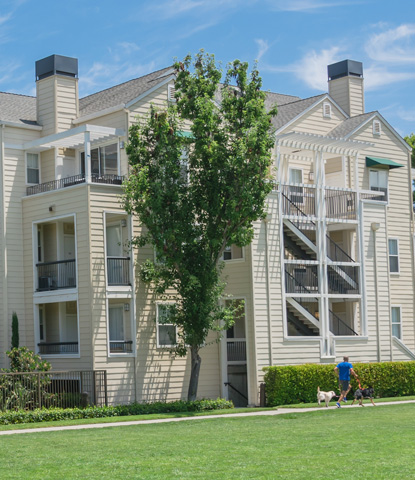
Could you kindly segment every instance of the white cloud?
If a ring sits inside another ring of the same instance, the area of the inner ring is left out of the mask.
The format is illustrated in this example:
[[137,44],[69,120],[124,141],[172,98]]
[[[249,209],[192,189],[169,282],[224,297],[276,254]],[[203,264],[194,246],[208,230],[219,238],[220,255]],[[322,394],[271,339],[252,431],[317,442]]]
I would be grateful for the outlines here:
[[9,13],[4,15],[0,15],[0,25],[1,25],[7,22],[12,16],[12,12]]
[[406,110],[402,107],[400,107],[397,111],[398,116],[402,119],[409,122],[415,122],[415,109],[411,110]]
[[307,84],[310,88],[323,91],[327,91],[327,82],[328,78],[327,73],[327,66],[340,60],[339,55],[342,51],[340,47],[334,46],[329,49],[324,49],[319,52],[313,50],[309,52],[298,62],[287,66],[281,67],[266,66],[262,65],[260,70],[266,70],[270,71],[292,73],[300,80]]
[[256,59],[258,60],[262,59],[261,58],[266,52],[269,49],[269,45],[267,41],[262,39],[255,39],[256,44],[257,42],[258,48],[258,53]]
[[370,58],[376,61],[386,63],[406,63],[410,64],[415,63],[415,24],[403,24],[394,29],[390,29],[381,33],[375,34],[370,37],[365,47],[366,52]]
[[366,90],[374,90],[384,86],[405,81],[414,80],[415,78],[415,72],[399,72],[395,71],[391,72],[382,66],[375,65],[364,69],[364,85]]
[[357,2],[352,2],[344,0],[320,1],[322,0],[270,0],[269,2],[271,6],[278,10],[283,11],[290,11],[297,12],[302,11],[309,12],[320,9],[324,8],[337,7],[347,5],[355,4]]
[[128,54],[139,50],[140,48],[138,45],[133,42],[119,42],[117,45],[123,49]]

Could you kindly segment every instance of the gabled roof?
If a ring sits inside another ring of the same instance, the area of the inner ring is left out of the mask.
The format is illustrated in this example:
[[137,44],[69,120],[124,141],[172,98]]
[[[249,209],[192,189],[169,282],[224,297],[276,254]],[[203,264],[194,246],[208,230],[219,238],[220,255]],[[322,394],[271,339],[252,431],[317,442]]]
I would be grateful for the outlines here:
[[327,133],[327,136],[334,138],[343,138],[347,136],[351,133],[362,124],[369,119],[374,116],[375,112],[369,112],[362,114],[358,115],[349,118],[345,120],[333,129]]
[[36,117],[36,98],[34,97],[10,93],[0,92],[0,120],[23,125],[37,125]]
[[289,103],[285,103],[278,108],[278,113],[276,117],[274,117],[272,122],[274,127],[278,130],[282,127],[305,111],[324,97],[327,97],[327,94],[320,94],[322,95],[315,96],[300,100],[293,101]]
[[172,71],[172,67],[170,66],[151,73],[142,77],[128,81],[82,98],[79,101],[79,112],[80,116],[84,116],[119,105],[124,105],[130,102],[148,90],[163,82]]
[[275,105],[279,107],[286,104],[291,103],[295,101],[301,100],[300,97],[296,96],[282,94],[271,92],[266,92],[265,105],[266,109],[269,110]]

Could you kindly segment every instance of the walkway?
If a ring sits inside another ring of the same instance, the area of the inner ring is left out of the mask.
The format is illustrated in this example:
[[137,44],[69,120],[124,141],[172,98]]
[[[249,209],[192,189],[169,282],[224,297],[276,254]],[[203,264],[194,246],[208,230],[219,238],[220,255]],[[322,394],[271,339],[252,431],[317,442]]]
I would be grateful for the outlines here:
[[[72,430],[91,429],[115,427],[125,426],[140,425],[186,421],[210,419],[223,418],[262,416],[269,416],[294,413],[303,413],[315,411],[323,411],[326,407],[312,407],[308,408],[281,408],[277,410],[257,411],[246,413],[238,413],[214,415],[205,415],[201,416],[146,420],[139,420],[119,422],[90,424],[66,426],[46,427],[42,427],[40,422],[39,427],[27,429],[0,431],[0,435],[9,435],[47,432]],[[392,405],[401,404],[415,403],[415,400],[377,403],[376,406]],[[346,409],[353,408],[359,408],[358,404],[353,405],[343,404],[342,408]],[[365,404],[365,407],[374,407],[370,404]],[[337,409],[337,407],[329,407],[330,410]]]

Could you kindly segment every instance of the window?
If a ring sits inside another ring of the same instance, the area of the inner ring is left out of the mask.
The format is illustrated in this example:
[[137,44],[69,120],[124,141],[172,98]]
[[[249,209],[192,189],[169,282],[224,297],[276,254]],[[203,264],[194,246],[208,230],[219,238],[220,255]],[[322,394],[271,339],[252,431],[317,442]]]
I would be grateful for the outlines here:
[[390,273],[399,273],[399,250],[398,239],[388,239],[389,259],[389,267]]
[[[303,191],[303,187],[294,186],[290,186],[290,201],[295,204],[303,204],[304,202]],[[301,169],[289,168],[289,184],[303,184],[303,173]]]
[[124,342],[124,324],[123,305],[114,305],[109,307],[109,336],[110,342]]
[[[99,148],[91,149],[91,174],[96,176],[111,175],[118,175],[118,144],[111,144]],[[85,175],[85,153],[81,151],[81,174]]]
[[401,307],[391,307],[391,315],[392,331],[392,335],[397,338],[400,339],[402,334],[401,329]]
[[27,183],[30,184],[39,184],[40,180],[39,158],[38,154],[31,153],[27,153],[26,159],[27,167]]
[[373,135],[381,136],[381,124],[378,120],[374,120],[373,123]]
[[323,117],[327,118],[331,118],[331,107],[330,103],[325,103],[327,102],[323,103]]
[[171,308],[174,306],[171,304],[157,304],[157,347],[172,347],[176,344],[177,340],[177,333],[176,326],[170,322]]
[[235,245],[231,245],[231,246],[226,247],[224,252],[223,255],[223,260],[228,261],[230,260],[243,259],[243,251],[242,247],[239,247]]
[[370,190],[382,192],[384,193],[384,195],[372,197],[372,200],[381,201],[388,201],[388,170],[384,170],[378,169],[377,170],[371,169],[369,173],[369,178]]

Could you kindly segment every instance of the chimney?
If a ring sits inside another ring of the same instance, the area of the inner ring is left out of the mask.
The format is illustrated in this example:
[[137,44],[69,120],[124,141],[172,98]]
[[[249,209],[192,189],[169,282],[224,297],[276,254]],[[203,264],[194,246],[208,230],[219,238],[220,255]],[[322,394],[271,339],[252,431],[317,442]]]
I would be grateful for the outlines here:
[[74,58],[57,55],[52,55],[36,62],[37,117],[38,123],[43,126],[43,134],[46,135],[63,131],[72,127],[72,121],[78,117],[79,110],[78,101],[78,60]]
[[348,115],[352,117],[364,113],[364,100],[363,77],[363,66],[361,62],[350,60],[345,60],[328,66],[328,76],[329,94],[338,105],[342,107]]

